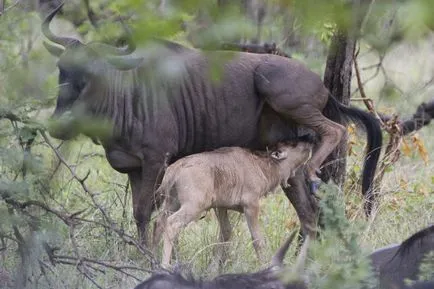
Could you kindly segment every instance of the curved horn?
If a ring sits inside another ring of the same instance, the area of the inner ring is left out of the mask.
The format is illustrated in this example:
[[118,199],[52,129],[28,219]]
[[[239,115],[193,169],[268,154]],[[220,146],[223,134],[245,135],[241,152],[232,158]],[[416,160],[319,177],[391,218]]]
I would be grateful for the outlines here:
[[125,31],[126,40],[127,42],[127,46],[121,48],[113,46],[98,42],[92,42],[87,45],[90,47],[99,53],[101,53],[107,55],[123,56],[131,54],[136,48],[136,46],[132,38],[132,34],[130,30],[121,20],[122,25]]
[[293,272],[297,273],[297,274],[301,275],[304,270],[304,269],[306,262],[308,251],[308,250],[310,243],[310,237],[311,236],[307,235],[303,244],[301,248],[298,256],[296,260],[296,262],[294,266]]
[[64,48],[57,45],[54,45],[45,41],[43,41],[43,44],[44,46],[49,52],[51,54],[54,56],[58,57],[63,53],[65,49]]
[[132,49],[129,44],[125,47],[120,48],[103,43],[99,42],[91,42],[86,45],[101,54],[106,55],[124,56],[127,55],[131,54],[135,49],[135,45],[134,44]]
[[63,2],[48,15],[43,22],[41,26],[42,31],[45,36],[46,37],[51,41],[55,43],[65,47],[71,44],[76,43],[80,43],[80,41],[74,38],[64,37],[60,37],[53,34],[49,28],[49,25],[51,21],[58,12],[63,6],[65,2]]
[[290,236],[278,250],[274,256],[272,257],[271,266],[274,267],[280,267],[282,266],[284,257],[289,248],[290,245],[295,237],[297,233],[297,232],[295,229],[292,234]]

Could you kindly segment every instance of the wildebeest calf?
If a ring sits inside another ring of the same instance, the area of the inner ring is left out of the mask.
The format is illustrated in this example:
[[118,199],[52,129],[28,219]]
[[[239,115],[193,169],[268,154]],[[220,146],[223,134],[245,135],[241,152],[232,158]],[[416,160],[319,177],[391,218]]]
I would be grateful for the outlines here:
[[308,160],[311,153],[312,145],[307,142],[293,142],[278,143],[275,150],[268,152],[254,152],[250,150],[238,147],[221,148],[210,152],[206,152],[188,156],[177,161],[168,167],[156,195],[164,196],[163,212],[157,221],[154,233],[154,247],[158,244],[164,230],[163,258],[162,263],[167,265],[170,261],[174,240],[182,228],[199,217],[201,213],[211,208],[216,208],[223,241],[227,241],[230,237],[230,225],[227,214],[227,209],[244,212],[253,241],[255,250],[259,258],[261,258],[261,248],[264,242],[259,227],[258,219],[260,198],[269,192],[275,190],[278,185],[287,186],[288,179],[294,176],[296,170]]

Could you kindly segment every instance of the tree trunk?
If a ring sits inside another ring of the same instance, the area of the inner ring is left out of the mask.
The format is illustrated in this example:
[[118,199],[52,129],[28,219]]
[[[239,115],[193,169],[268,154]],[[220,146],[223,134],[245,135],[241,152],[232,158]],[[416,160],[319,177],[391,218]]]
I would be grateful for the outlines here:
[[[352,73],[353,58],[356,42],[360,32],[361,27],[371,1],[369,0],[354,0],[352,3],[352,16],[353,21],[349,27],[339,27],[332,40],[328,55],[324,77],[324,84],[329,90],[332,96],[344,105],[348,105],[350,101],[350,93]],[[345,136],[337,147],[325,161],[321,177],[326,182],[331,179],[339,185],[343,184],[345,180],[347,143],[347,139]],[[341,123],[339,116],[333,115],[328,115],[326,110],[325,115],[334,121]]]
[[219,7],[223,7],[228,5],[230,2],[229,0],[217,0],[217,3]]
[[254,43],[256,44],[261,43],[263,36],[262,34],[263,24],[267,11],[267,5],[266,1],[256,0],[242,0],[241,3],[242,12],[246,17],[252,21],[256,27],[256,35],[254,39],[249,39],[249,43]]

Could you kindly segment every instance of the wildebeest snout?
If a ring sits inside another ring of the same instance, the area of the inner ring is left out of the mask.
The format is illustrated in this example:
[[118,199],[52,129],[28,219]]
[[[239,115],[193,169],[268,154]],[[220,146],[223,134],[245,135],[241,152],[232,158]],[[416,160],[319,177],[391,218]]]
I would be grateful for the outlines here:
[[75,123],[70,111],[62,113],[60,112],[55,112],[52,116],[49,123],[48,130],[51,136],[58,139],[65,140],[69,140],[77,135]]

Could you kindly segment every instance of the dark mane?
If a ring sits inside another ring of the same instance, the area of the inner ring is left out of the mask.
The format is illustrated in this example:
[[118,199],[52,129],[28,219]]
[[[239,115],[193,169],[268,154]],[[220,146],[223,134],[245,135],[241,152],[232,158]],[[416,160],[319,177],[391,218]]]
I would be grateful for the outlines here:
[[191,49],[183,45],[176,42],[171,41],[166,39],[155,37],[153,39],[154,42],[161,44],[167,48],[175,52],[179,53],[184,52],[192,50]]
[[[261,158],[266,158],[267,160],[270,156],[271,149],[261,150],[257,150],[248,148],[240,147],[242,149],[253,155],[257,156]],[[225,154],[233,150],[233,147],[222,147],[211,151],[214,153]]]
[[306,286],[302,283],[293,283],[286,285],[283,284],[278,277],[277,272],[269,269],[265,269],[255,273],[240,273],[220,275],[213,279],[205,281],[194,278],[190,275],[185,276],[178,271],[170,272],[163,272],[154,274],[148,279],[134,288],[135,289],[159,288],[158,286],[162,286],[161,288],[178,288],[211,289],[216,289],[223,288],[227,289],[250,288],[268,288],[285,289],[289,288],[294,289],[306,289]]
[[[134,289],[139,289],[154,288],[155,283],[166,282],[171,285],[176,284],[177,286],[181,286],[185,288],[192,288],[199,289],[203,288],[203,284],[202,280],[198,280],[194,279],[192,275],[188,273],[185,277],[178,269],[173,271],[168,271],[152,274],[150,278],[136,286]],[[168,286],[163,288],[169,288]]]
[[432,225],[416,233],[403,242],[397,252],[396,255],[404,256],[405,255],[411,250],[411,248],[417,245],[420,246],[422,242],[429,238],[433,238],[434,240],[434,225]]
[[255,273],[247,274],[227,274],[221,275],[206,283],[207,288],[223,288],[227,289],[250,288],[284,288],[284,286],[278,278],[276,272],[274,272],[269,269],[266,269]]
[[[304,135],[281,141],[271,146],[269,146],[263,149],[253,149],[244,147],[242,148],[252,154],[261,158],[270,158],[270,153],[278,149],[282,146],[296,146],[298,142],[305,142],[309,143],[314,144],[316,140],[313,135],[305,134]],[[233,147],[223,147],[213,150],[213,152],[218,153],[222,153],[222,154],[226,153],[231,150],[232,150]]]

